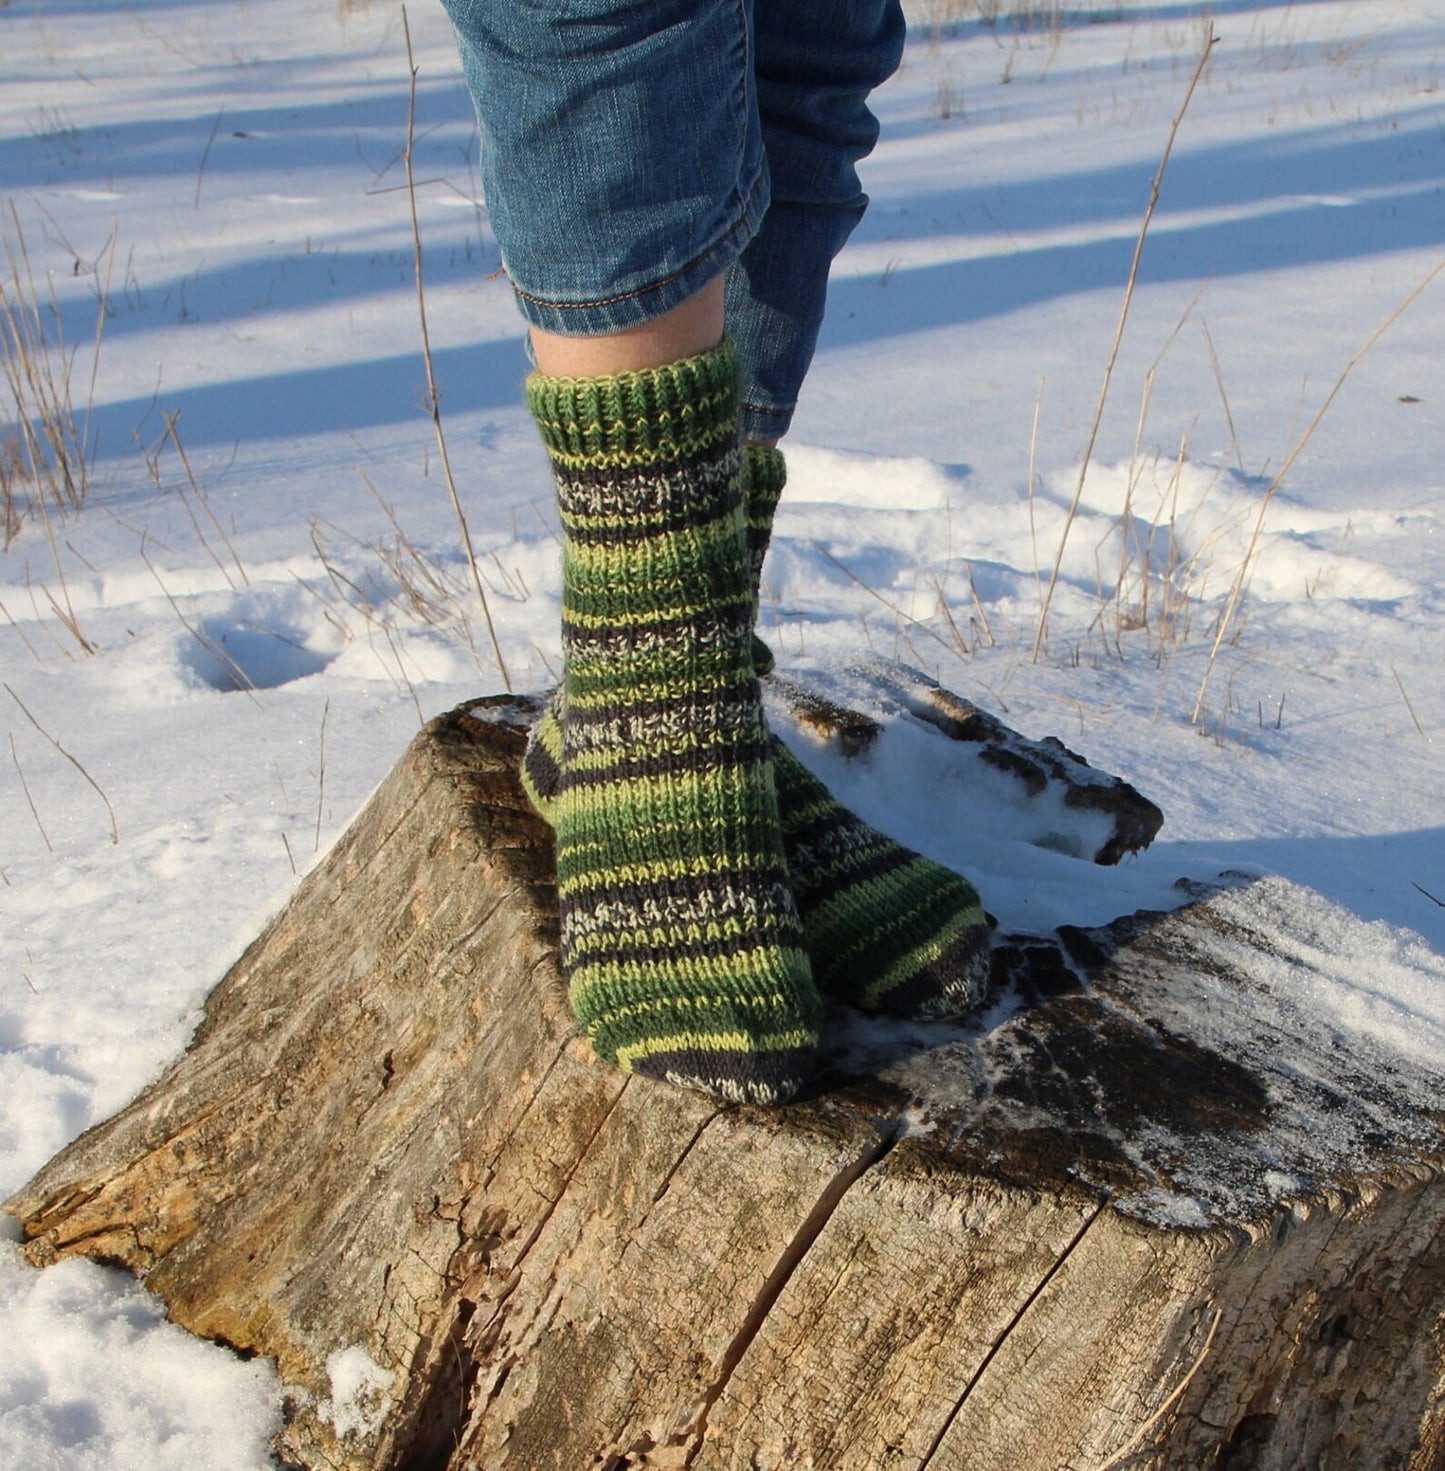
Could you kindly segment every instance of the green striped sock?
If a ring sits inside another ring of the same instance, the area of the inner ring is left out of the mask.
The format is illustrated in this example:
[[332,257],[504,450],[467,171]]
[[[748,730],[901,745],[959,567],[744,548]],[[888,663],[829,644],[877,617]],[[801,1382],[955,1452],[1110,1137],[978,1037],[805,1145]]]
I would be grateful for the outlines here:
[[[743,445],[742,478],[744,493],[748,553],[754,596],[754,627],[757,622],[760,604],[762,572],[771,536],[772,526],[786,481],[786,465],[783,455],[776,447],[749,441]],[[752,648],[755,671],[761,677],[771,673],[777,663],[770,647],[754,633]]]
[[[786,480],[782,454],[775,448],[746,441],[742,447],[741,473],[743,490],[747,548],[753,588],[753,621],[756,625],[761,572],[770,539],[772,522]],[[560,690],[533,729],[521,771],[522,784],[531,804],[549,825],[556,826],[555,804],[561,777],[562,740],[559,714],[565,703]],[[754,634],[750,643],[754,671],[760,678],[772,672],[776,661],[768,645]],[[781,750],[787,759],[794,759],[775,741],[774,761]]]
[[[985,996],[989,976],[988,923],[975,888],[959,875],[901,845],[844,808],[786,747],[774,740],[774,758],[785,851],[819,989],[861,1009],[911,1018],[958,1016],[974,1008]],[[777,447],[749,443],[745,448],[745,483],[749,554],[757,596],[776,510],[786,483],[786,461]],[[774,661],[766,645],[754,638],[755,666],[762,650],[769,671]]]
[[986,994],[989,977],[989,924],[975,889],[966,879],[888,837],[839,804],[827,789],[786,747],[775,741],[774,762],[785,850],[796,903],[804,923],[816,984],[826,994],[863,1009],[915,1020],[960,1016],[976,1008]]
[[[862,1009],[915,1019],[963,1015],[977,1006],[985,995],[989,978],[988,923],[975,888],[960,876],[902,846],[844,808],[778,739],[771,742],[786,859],[819,990]],[[755,594],[786,475],[784,456],[774,447],[749,444],[744,447],[747,542]],[[523,765],[523,784],[537,812],[554,825],[561,759],[561,728],[551,708],[535,728]],[[755,636],[751,644],[755,670],[764,674],[773,667],[771,651]]]
[[564,716],[553,752],[560,778],[555,804],[562,959],[574,1012],[598,1054],[620,1066],[736,1100],[776,1104],[794,1094],[814,1069],[820,1007],[783,856],[771,754],[750,652],[751,593],[736,439],[736,363],[730,344],[669,367],[599,379],[529,378],[528,400],[553,463],[563,530]]

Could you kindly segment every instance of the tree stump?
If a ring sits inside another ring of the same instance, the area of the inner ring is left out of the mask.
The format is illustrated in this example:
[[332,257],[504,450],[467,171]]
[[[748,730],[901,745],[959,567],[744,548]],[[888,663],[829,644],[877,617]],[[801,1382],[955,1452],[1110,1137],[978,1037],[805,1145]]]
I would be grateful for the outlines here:
[[617,1073],[595,1059],[572,1023],[558,973],[551,837],[522,799],[516,772],[534,701],[478,701],[428,725],[335,849],[215,990],[189,1052],[129,1108],[72,1144],[10,1202],[37,1266],[77,1252],[136,1270],[190,1331],[276,1360],[289,1397],[278,1452],[291,1465],[352,1471],[684,1471],[1045,1471],[1049,1468],[1445,1468],[1445,1249],[1440,1076],[1338,1031],[1307,1004],[1311,975],[1350,967],[1323,901],[1276,879],[1181,895],[1180,909],[998,946],[996,1006],[977,1024],[903,1025],[841,1017],[827,1040],[832,1069],[809,1098],[777,1111],[735,1107]]

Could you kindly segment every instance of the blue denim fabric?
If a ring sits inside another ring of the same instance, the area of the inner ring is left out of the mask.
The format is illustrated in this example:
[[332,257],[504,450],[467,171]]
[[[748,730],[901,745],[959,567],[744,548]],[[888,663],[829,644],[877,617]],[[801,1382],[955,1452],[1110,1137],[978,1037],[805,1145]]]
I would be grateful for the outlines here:
[[866,104],[869,93],[897,70],[906,32],[898,0],[756,0],[756,79],[764,148],[771,179],[771,200],[760,231],[727,274],[727,323],[739,351],[743,429],[748,438],[778,438],[787,430],[803,379],[812,358],[823,317],[829,266],[863,215],[867,204],[855,166],[875,145],[879,126]]
[[673,308],[726,271],[727,325],[740,351],[744,433],[757,438],[778,438],[788,424],[822,324],[828,266],[867,207],[854,166],[875,144],[878,125],[866,106],[867,94],[897,68],[905,27],[898,0],[443,0],[453,21],[481,132],[481,174],[491,222],[523,316],[547,332],[596,336],[639,324]]

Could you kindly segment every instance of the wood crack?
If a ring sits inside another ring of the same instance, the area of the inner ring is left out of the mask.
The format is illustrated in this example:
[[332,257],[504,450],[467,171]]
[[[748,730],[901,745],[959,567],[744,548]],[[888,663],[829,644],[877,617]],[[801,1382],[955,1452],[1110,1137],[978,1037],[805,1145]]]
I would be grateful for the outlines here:
[[469,1332],[469,1338],[480,1339],[491,1332],[506,1304],[520,1283],[526,1261],[569,1190],[580,1168],[620,1102],[631,1081],[631,1075],[624,1075],[620,1087],[580,1150],[554,1198],[549,1200],[544,1211],[524,1242],[508,1274],[507,1280],[496,1298],[489,1305],[492,1311],[484,1324],[475,1322]]
[[907,1132],[907,1120],[899,1114],[856,1159],[834,1174],[783,1250],[718,1363],[715,1378],[674,1443],[692,1440],[681,1465],[681,1471],[688,1471],[705,1444],[710,1413],[719,1400],[791,1278],[836,1211],[848,1191],[866,1171],[881,1161]]
[[691,1137],[670,1166],[654,1193],[648,1210],[638,1222],[633,1234],[639,1234],[644,1226],[652,1208],[656,1207],[667,1193],[679,1170],[700,1141],[704,1132],[725,1112],[731,1111],[731,1104],[710,1112],[698,1125]]
[[1029,1294],[989,1349],[958,1397],[919,1464],[916,1471],[927,1471],[969,1398],[993,1362],[1039,1298],[1061,1271],[1109,1203],[1107,1198],[1099,1203],[1087,1218],[1056,1260]]
[[[544,1070],[537,1079],[529,1097],[519,1110],[512,1125],[492,1150],[486,1164],[489,1173],[495,1171],[502,1158],[511,1147],[543,1095],[553,1074],[570,1047],[573,1037],[569,1033],[557,1044]],[[542,967],[540,963],[531,970],[533,975]]]

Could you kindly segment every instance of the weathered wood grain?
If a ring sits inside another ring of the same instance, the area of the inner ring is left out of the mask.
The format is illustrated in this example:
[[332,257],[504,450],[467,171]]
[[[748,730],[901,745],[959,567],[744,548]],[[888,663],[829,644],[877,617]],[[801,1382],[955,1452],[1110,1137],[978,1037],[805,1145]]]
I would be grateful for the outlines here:
[[[682,1471],[990,1471],[994,1468],[1445,1469],[1445,1136],[1438,1071],[1340,1034],[1306,1002],[1308,976],[1349,965],[1317,899],[1274,879],[1181,894],[1182,910],[999,947],[995,1006],[977,1025],[910,1026],[838,1017],[826,1041],[830,1070],[810,1097],[778,1112],[737,1108],[619,1074],[596,1061],[572,1024],[557,969],[551,838],[522,799],[515,773],[534,703],[479,701],[429,725],[332,853],[219,985],[188,1053],[132,1106],[71,1145],[5,1207],[21,1219],[34,1263],[81,1253],[137,1270],[188,1329],[276,1359],[289,1396],[281,1452],[291,1464],[361,1471]],[[327,1361],[363,1349],[378,1371],[368,1395],[337,1404]]]

